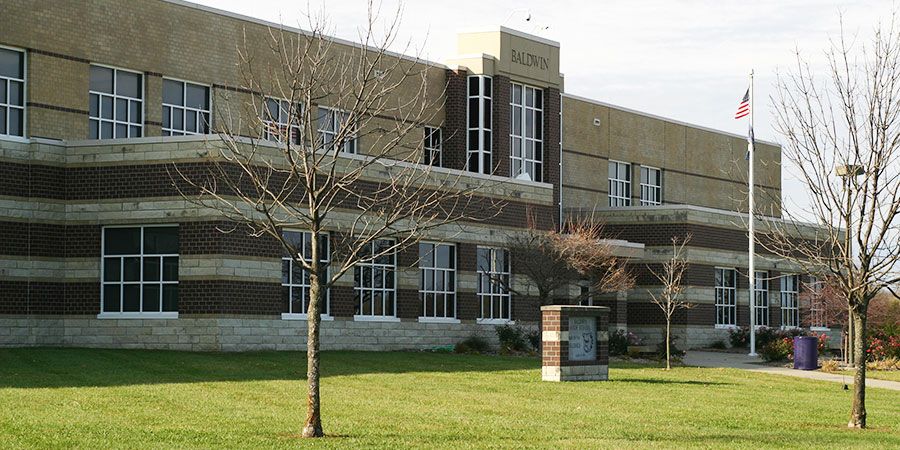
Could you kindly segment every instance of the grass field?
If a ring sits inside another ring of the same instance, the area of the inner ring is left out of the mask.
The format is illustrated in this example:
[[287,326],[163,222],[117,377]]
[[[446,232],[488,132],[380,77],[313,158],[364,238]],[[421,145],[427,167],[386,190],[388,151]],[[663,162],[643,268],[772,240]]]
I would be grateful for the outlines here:
[[304,411],[304,354],[290,352],[230,354],[209,354],[151,351],[64,349],[0,349],[0,448],[124,448],[219,447],[223,448],[474,447],[628,448],[657,447],[744,448],[776,447],[861,448],[900,448],[900,402],[895,391],[869,389],[869,431],[846,430],[851,395],[837,384],[722,369],[678,368],[666,373],[657,367],[632,364],[612,365],[609,382],[571,383],[541,383],[538,359],[419,353],[324,352],[323,357],[323,415],[327,438],[313,442],[297,438]]
[[[891,381],[896,381],[900,382],[900,371],[885,371],[867,370],[866,373],[867,378],[876,379],[886,380]],[[838,372],[843,374],[849,377],[853,377],[856,371],[848,371]]]

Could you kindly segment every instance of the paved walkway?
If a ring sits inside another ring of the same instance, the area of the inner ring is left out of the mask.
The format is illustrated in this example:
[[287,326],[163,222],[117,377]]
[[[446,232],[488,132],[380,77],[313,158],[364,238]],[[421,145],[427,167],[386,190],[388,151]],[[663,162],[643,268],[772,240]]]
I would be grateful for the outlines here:
[[[845,376],[817,371],[796,370],[791,368],[778,367],[762,364],[761,359],[757,357],[751,357],[743,353],[712,352],[704,351],[688,351],[684,358],[684,364],[689,366],[710,367],[720,367],[733,368],[751,371],[804,378],[842,383],[853,384],[853,376]],[[900,382],[867,378],[865,387],[876,387],[900,391]]]

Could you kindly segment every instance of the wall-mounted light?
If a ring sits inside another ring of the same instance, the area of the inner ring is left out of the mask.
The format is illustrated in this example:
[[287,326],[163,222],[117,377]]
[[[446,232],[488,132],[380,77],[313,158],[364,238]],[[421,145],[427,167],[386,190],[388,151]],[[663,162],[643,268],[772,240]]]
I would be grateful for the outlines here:
[[601,124],[601,122],[599,118],[594,118],[593,121],[593,125],[596,126],[600,126]]

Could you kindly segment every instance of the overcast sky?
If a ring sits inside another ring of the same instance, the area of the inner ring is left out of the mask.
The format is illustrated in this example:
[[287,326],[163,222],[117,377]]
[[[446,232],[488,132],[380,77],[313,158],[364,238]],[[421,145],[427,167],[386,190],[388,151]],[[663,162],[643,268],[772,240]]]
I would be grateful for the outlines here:
[[[495,2],[468,0],[445,2],[411,0],[404,2],[400,35],[429,60],[442,63],[456,55],[456,33],[473,28],[502,25],[559,41],[565,92],[695,124],[745,135],[747,123],[732,117],[747,87],[749,70],[755,70],[756,138],[779,142],[780,138],[772,126],[769,97],[773,91],[774,73],[790,67],[796,49],[819,64],[829,39],[840,34],[839,12],[843,13],[845,31],[866,42],[879,18],[888,16],[893,6],[890,0],[759,0],[755,1],[715,0],[700,1],[650,0],[540,1]],[[305,28],[307,10],[325,11],[335,36],[356,41],[359,25],[366,23],[366,0],[330,0],[324,3],[277,0],[200,0],[196,2],[265,20]],[[787,207],[793,202],[804,203],[801,189],[790,174],[790,168],[784,168],[783,179]],[[383,14],[390,17],[397,8],[397,0],[385,0],[382,5]]]

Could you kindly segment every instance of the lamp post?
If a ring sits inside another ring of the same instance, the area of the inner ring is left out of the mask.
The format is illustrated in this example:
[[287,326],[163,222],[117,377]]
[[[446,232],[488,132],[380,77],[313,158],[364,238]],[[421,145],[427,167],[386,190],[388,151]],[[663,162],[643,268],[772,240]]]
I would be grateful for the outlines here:
[[[851,189],[856,187],[856,180],[858,176],[865,174],[865,169],[860,165],[842,165],[835,168],[835,174],[845,180],[845,189],[847,192],[847,202],[846,209],[843,215],[846,235],[845,239],[847,244],[844,247],[844,258],[852,258],[852,237],[851,233],[852,217],[852,211],[851,211],[853,191]],[[853,341],[854,332],[853,327],[853,312],[848,300],[848,332],[846,358],[852,365],[854,348]]]

